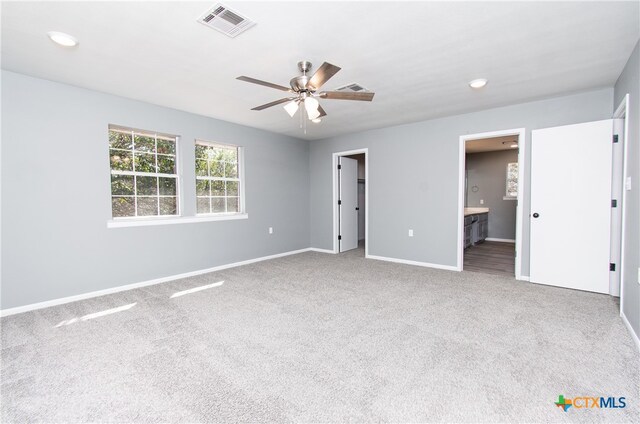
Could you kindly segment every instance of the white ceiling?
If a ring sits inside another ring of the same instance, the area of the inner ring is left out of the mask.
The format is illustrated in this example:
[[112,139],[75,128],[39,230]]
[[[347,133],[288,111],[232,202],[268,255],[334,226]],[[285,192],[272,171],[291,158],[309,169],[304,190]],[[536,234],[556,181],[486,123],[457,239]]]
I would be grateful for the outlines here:
[[[257,26],[232,39],[195,21],[212,6],[213,2],[2,2],[2,65],[4,69],[149,102],[301,138],[314,139],[417,121],[594,88],[613,86],[640,35],[639,2],[246,2],[229,1],[224,3],[257,22]],[[298,117],[290,118],[280,105],[257,113],[250,108],[283,97],[283,92],[235,80],[241,74],[287,86],[290,79],[298,74],[296,63],[302,59],[310,60],[317,68],[324,60],[343,68],[322,88],[330,90],[355,81],[377,93],[372,103],[323,99],[321,103],[329,115],[318,125],[309,125],[306,136],[300,128]],[[78,48],[66,49],[53,44],[45,34],[52,30],[67,32],[80,40]],[[489,78],[489,84],[479,92],[469,88],[467,82],[478,77]]]

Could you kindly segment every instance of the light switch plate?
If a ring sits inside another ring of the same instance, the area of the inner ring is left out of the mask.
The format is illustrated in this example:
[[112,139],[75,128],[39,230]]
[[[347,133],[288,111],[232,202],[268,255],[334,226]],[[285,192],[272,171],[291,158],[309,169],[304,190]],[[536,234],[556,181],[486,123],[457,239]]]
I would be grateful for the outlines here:
[[273,227],[269,227],[268,230],[269,234],[273,234]]
[[627,177],[625,181],[625,190],[630,191],[632,187],[632,181],[631,177]]
[[408,230],[408,235],[409,237],[413,237],[414,235],[413,230],[411,229]]

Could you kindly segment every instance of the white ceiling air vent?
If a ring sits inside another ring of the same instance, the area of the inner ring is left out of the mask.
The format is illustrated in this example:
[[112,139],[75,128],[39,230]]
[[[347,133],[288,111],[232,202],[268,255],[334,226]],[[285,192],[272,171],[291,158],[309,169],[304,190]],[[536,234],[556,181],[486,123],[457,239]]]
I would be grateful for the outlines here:
[[335,91],[351,92],[370,91],[356,83],[352,83],[338,88]]
[[246,30],[255,25],[255,22],[219,3],[218,3],[202,15],[198,20],[198,22],[223,33],[230,37],[235,37]]

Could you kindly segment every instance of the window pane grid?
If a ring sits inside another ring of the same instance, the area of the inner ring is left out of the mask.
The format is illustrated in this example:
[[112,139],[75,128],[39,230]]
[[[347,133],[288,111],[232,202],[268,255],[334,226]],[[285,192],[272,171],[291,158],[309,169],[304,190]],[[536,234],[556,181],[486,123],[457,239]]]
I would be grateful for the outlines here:
[[176,179],[179,177],[175,174],[158,173],[142,172],[124,171],[116,170],[112,170],[111,173],[113,175],[139,176],[155,176],[165,178],[172,178]]
[[197,214],[204,214],[235,213],[240,212],[240,190],[241,182],[239,174],[238,147],[196,142],[196,176],[197,198]]
[[176,139],[155,134],[130,130],[117,129],[109,128],[112,186],[112,212],[114,218],[146,216],[175,216],[178,212],[178,176],[176,172]]

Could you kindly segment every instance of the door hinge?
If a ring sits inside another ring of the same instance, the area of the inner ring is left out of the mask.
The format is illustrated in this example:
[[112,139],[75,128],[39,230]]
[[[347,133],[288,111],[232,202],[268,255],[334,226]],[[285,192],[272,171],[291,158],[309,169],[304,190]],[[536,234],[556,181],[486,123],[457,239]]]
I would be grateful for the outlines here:
[[339,163],[337,167],[339,171],[340,169],[341,171],[341,166]]
[[338,200],[338,205],[341,205],[341,200]]
[[616,269],[616,264],[614,263],[610,263],[610,267],[609,270],[611,271],[615,271]]
[[619,139],[619,136],[616,134],[614,134],[613,137],[613,143],[618,143]]
[[339,235],[338,238],[338,240],[341,240],[341,235]]
[[617,208],[617,201],[616,199],[612,199],[611,202],[611,207],[613,208]]

